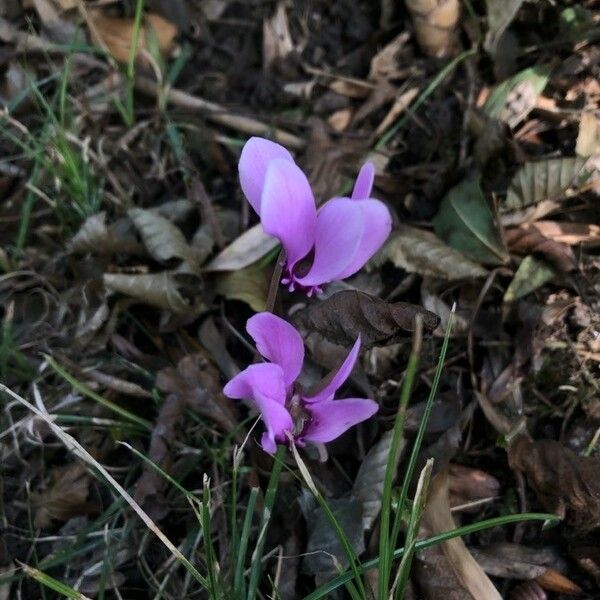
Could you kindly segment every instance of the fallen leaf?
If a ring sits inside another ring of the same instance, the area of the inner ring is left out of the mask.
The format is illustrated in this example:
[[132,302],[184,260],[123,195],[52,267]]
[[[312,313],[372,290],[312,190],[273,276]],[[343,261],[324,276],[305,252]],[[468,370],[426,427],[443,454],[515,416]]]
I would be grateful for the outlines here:
[[600,153],[600,120],[594,112],[584,111],[581,115],[578,134],[575,151],[578,156],[583,157],[588,157]]
[[544,508],[564,518],[579,532],[592,531],[600,526],[600,461],[595,457],[579,456],[572,451],[553,440],[545,440],[535,441],[525,436],[517,436],[508,448],[508,457],[511,468],[523,472]]
[[[361,463],[352,490],[352,496],[360,500],[362,504],[362,513],[363,529],[370,529],[381,509],[385,475],[389,458],[393,434],[393,430],[389,430],[381,437],[380,441],[371,448]],[[402,438],[400,442],[399,453],[400,458],[407,442]]]
[[405,0],[406,5],[413,19],[417,41],[426,55],[439,58],[449,56],[457,51],[456,36],[460,13],[460,0]]
[[492,475],[482,470],[453,463],[450,463],[448,476],[449,496],[449,501],[452,508],[456,506],[470,503],[479,500],[494,497],[498,495],[500,488],[500,482]]
[[145,252],[133,234],[131,234],[118,222],[110,226],[106,226],[106,212],[101,212],[87,218],[68,245],[69,252],[76,254],[90,253],[96,255],[108,255],[120,253],[127,254],[139,254]]
[[503,297],[503,302],[510,303],[515,301],[531,293],[552,279],[556,274],[555,270],[548,265],[545,261],[538,259],[531,255],[524,258],[509,285]]
[[496,224],[494,216],[484,195],[478,179],[466,179],[450,190],[443,199],[437,214],[432,221],[436,234],[444,241],[470,258],[478,262],[495,265],[507,262],[509,257]]
[[503,34],[514,18],[524,0],[486,0],[486,9],[488,29],[484,43],[485,50],[495,55],[498,43]]
[[294,45],[291,37],[286,10],[286,6],[284,2],[279,2],[273,16],[263,21],[263,68],[268,71],[275,62],[286,58],[294,49]]
[[482,109],[490,116],[504,121],[512,128],[516,127],[533,109],[536,105],[537,101],[547,84],[552,70],[550,65],[538,65],[522,71],[498,85],[491,93]]
[[79,463],[72,463],[63,467],[57,467],[53,469],[48,489],[42,492],[36,492],[31,494],[32,503],[35,509],[34,526],[42,528],[49,527],[54,520],[65,521],[75,516],[82,515],[90,515],[98,512],[98,507],[95,503],[88,501],[89,489],[91,478],[85,466]]
[[261,224],[257,224],[249,229],[236,239],[213,259],[208,265],[203,268],[208,271],[230,271],[244,268],[259,260],[279,245],[279,241],[275,238],[265,233]]
[[188,263],[194,269],[197,265],[197,255],[187,242],[181,230],[170,221],[156,212],[137,208],[133,208],[128,211],[129,216],[137,228],[148,251],[153,258],[162,263],[174,258],[178,258]]
[[202,280],[194,275],[169,271],[159,273],[141,274],[133,274],[105,273],[103,277],[104,285],[109,289],[132,297],[146,304],[171,311],[176,314],[193,315],[201,312],[204,307],[201,294],[203,289]]
[[555,202],[565,197],[571,188],[576,189],[584,184],[589,178],[592,170],[586,167],[587,159],[580,157],[576,158],[556,158],[527,163],[517,171],[509,186],[506,199],[500,208],[504,212],[521,210],[544,201]]
[[546,221],[541,220],[533,223],[526,223],[520,226],[526,229],[533,229],[537,231],[542,235],[557,242],[569,245],[577,245],[582,244],[588,247],[597,247],[600,243],[600,226],[595,224],[572,222]]
[[[306,552],[302,564],[303,569],[306,573],[317,576],[317,582],[324,581],[339,573],[339,568],[345,570],[349,564],[347,556],[336,533],[322,508],[318,505],[307,515],[306,519],[309,530]],[[340,528],[343,530],[356,554],[364,552],[364,543],[362,523],[362,511],[361,502],[355,498],[327,499],[329,506],[339,524]]]
[[299,326],[310,332],[316,332],[333,342],[345,346],[351,346],[360,335],[363,348],[394,343],[414,330],[416,316],[421,315],[425,331],[431,331],[438,325],[439,319],[436,315],[418,306],[402,302],[390,303],[365,293],[354,290],[347,290],[335,294],[323,301],[312,304],[307,308],[295,314],[293,320]]
[[484,277],[488,273],[485,269],[445,243],[431,232],[405,225],[399,225],[395,231],[390,235],[386,243],[373,259],[372,264],[381,265],[386,258],[396,266],[410,272],[414,272],[421,275],[449,280],[455,280]]
[[[92,34],[97,36],[116,61],[127,64],[131,51],[131,46],[134,35],[134,19],[106,16],[98,11],[92,10],[87,12],[91,23]],[[147,13],[144,17],[143,23],[139,31],[137,49],[137,61],[146,63],[148,59],[143,57],[142,49],[150,53],[153,45],[153,40],[157,41],[158,47],[163,55],[170,56],[174,49],[174,41],[177,34],[177,29],[174,25],[157,14]]]
[[545,259],[560,271],[565,272],[569,272],[577,269],[577,261],[574,253],[569,246],[547,238],[540,233],[537,229],[523,226],[513,228],[509,228],[504,231],[504,237],[510,251],[519,255],[525,255],[532,254]]
[[216,274],[215,292],[223,296],[228,299],[240,300],[246,303],[256,312],[261,312],[266,310],[266,302],[268,297],[270,277],[267,269],[259,263],[245,268]]
[[[415,557],[416,577],[427,600],[501,600],[501,596],[490,580],[468,550],[462,538],[454,538],[436,546],[418,552]],[[429,494],[421,523],[420,537],[422,538],[448,531],[457,527],[450,511],[448,492],[448,480],[447,471],[443,470],[435,476],[430,485]]]

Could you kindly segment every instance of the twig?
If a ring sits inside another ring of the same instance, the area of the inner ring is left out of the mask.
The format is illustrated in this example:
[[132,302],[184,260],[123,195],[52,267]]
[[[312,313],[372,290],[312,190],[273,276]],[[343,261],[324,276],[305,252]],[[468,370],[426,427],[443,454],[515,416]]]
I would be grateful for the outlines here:
[[204,112],[207,119],[247,134],[271,137],[276,141],[294,150],[301,150],[305,148],[306,144],[305,140],[284,130],[273,127],[268,124],[251,117],[233,114],[223,106],[174,88],[161,90],[157,83],[146,77],[139,76],[135,77],[135,87],[143,93],[157,97],[163,92],[166,96],[166,100],[177,107]]

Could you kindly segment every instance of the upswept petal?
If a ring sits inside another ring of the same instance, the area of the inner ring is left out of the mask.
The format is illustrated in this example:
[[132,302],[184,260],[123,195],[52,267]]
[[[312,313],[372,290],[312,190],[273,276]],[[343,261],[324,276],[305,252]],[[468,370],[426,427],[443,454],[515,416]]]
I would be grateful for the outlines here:
[[270,161],[277,158],[286,160],[293,163],[293,158],[287,149],[276,143],[266,139],[258,137],[251,137],[245,144],[242,150],[238,166],[241,187],[246,197],[256,212],[260,215],[260,211],[261,197],[268,165]]
[[255,406],[260,413],[267,430],[262,438],[262,445],[265,451],[272,453],[276,450],[276,441],[285,442],[287,431],[293,431],[293,421],[291,415],[285,407],[286,394],[283,371],[279,365],[271,363],[261,363],[249,366],[226,384],[223,391],[226,396],[235,399],[245,399]]
[[362,268],[365,264],[379,249],[385,242],[391,232],[392,222],[389,210],[383,202],[373,199],[367,199],[365,200],[355,200],[354,203],[361,208],[364,227],[363,233],[357,251],[349,265],[338,275],[338,279],[344,279],[354,274]]
[[300,373],[304,358],[304,343],[298,331],[289,323],[283,319],[268,312],[263,312],[255,315],[247,321],[246,330],[254,340],[258,350],[263,357],[280,366],[283,372],[285,386],[289,387],[296,379]]
[[369,418],[377,412],[379,407],[377,403],[369,399],[348,398],[348,399],[333,400],[310,404],[304,406],[312,419],[300,436],[300,441],[309,441],[319,443],[329,442],[340,436],[351,427]]
[[370,198],[375,176],[375,168],[372,162],[366,162],[361,168],[355,182],[351,197],[354,200],[362,200]]
[[261,199],[261,220],[264,231],[280,240],[285,251],[288,268],[291,270],[295,264],[309,253],[315,241],[315,233],[317,222],[317,215],[314,197],[307,178],[298,166],[287,160],[276,158],[270,162],[268,167]]
[[307,397],[303,395],[303,400],[309,404],[325,402],[333,399],[335,392],[341,387],[351,374],[359,354],[361,342],[360,336],[354,344],[349,353],[337,371],[331,373],[328,377],[324,386],[316,393],[312,396]]
[[320,210],[317,216],[314,255],[314,259],[311,267],[307,274],[296,280],[300,285],[308,287],[317,286],[339,279],[339,275],[353,262],[364,232],[363,212],[357,202],[346,198],[335,198],[327,202]]

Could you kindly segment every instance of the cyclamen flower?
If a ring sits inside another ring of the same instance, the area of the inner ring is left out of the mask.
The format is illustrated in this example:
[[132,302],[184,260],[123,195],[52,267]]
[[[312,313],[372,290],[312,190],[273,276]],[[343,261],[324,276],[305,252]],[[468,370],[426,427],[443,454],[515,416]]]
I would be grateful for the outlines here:
[[341,366],[317,393],[309,396],[295,383],[302,369],[304,358],[304,346],[302,338],[296,329],[284,320],[268,312],[255,314],[248,320],[246,329],[255,342],[257,350],[269,362],[254,364],[248,367],[228,382],[224,389],[224,394],[233,399],[244,399],[251,403],[260,413],[267,430],[263,435],[261,443],[264,450],[270,453],[275,453],[277,442],[286,442],[290,434],[298,445],[302,445],[306,442],[324,443],[332,441],[351,427],[367,419],[377,412],[378,404],[371,399],[353,398],[334,400],[334,395],[348,378],[355,364],[360,348],[360,337],[356,342]]
[[[370,198],[374,177],[374,166],[368,162],[361,168],[350,199],[341,197],[330,199],[317,211],[314,197],[307,177],[295,163],[291,155],[283,146],[262,138],[253,137],[244,145],[239,162],[240,183],[245,196],[259,216],[265,232],[279,239],[286,254],[286,263],[282,281],[292,291],[297,287],[306,291],[309,296],[320,291],[323,284],[347,278],[357,272],[385,242],[391,230],[391,215],[383,202]],[[305,260],[312,257],[312,262]]]

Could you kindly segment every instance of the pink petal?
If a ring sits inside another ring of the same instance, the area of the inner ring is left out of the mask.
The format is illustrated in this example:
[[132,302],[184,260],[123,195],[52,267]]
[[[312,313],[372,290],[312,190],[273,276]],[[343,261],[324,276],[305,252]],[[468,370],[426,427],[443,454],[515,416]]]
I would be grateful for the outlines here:
[[246,329],[255,342],[258,350],[262,356],[280,366],[283,372],[284,383],[287,388],[294,382],[300,373],[304,358],[304,344],[302,338],[296,329],[283,319],[268,312],[263,312],[255,315],[248,320]]
[[354,200],[362,200],[370,198],[375,176],[375,168],[372,162],[366,162],[361,168],[355,182],[351,197]]
[[282,367],[272,363],[259,363],[248,367],[228,382],[223,391],[228,398],[248,400],[260,413],[267,429],[262,439],[262,445],[266,452],[274,452],[278,441],[282,442],[286,441],[286,431],[293,431],[293,422],[291,416],[285,407],[286,392]]
[[352,264],[360,243],[364,231],[363,212],[357,202],[346,198],[335,198],[327,202],[320,210],[317,217],[315,241],[315,248],[313,264],[306,275],[296,280],[299,284],[306,287],[317,286],[338,279],[340,274]]
[[351,427],[369,418],[377,412],[379,407],[377,403],[369,399],[350,398],[348,399],[334,400],[310,404],[305,406],[312,419],[300,436],[301,440],[322,443],[330,442],[340,436]]
[[349,265],[338,275],[337,279],[344,279],[352,275],[361,269],[370,258],[377,252],[387,239],[391,231],[392,223],[390,212],[385,204],[379,200],[371,199],[364,200],[355,200],[354,203],[361,208],[364,226],[364,230],[357,251]]
[[278,158],[271,161],[267,170],[261,201],[261,220],[264,231],[280,240],[286,253],[288,268],[291,270],[296,262],[306,256],[314,245],[317,216],[315,202],[310,185],[306,177],[299,167],[292,162]]
[[238,166],[241,187],[246,197],[256,212],[260,214],[261,195],[263,190],[267,167],[271,160],[278,158],[294,162],[290,153],[282,146],[269,140],[258,137],[252,137],[247,141],[242,150]]
[[335,393],[344,383],[350,375],[353,369],[359,354],[361,341],[359,336],[348,355],[337,371],[332,373],[326,378],[324,387],[311,397],[303,397],[304,401],[310,404],[324,402],[332,400]]

